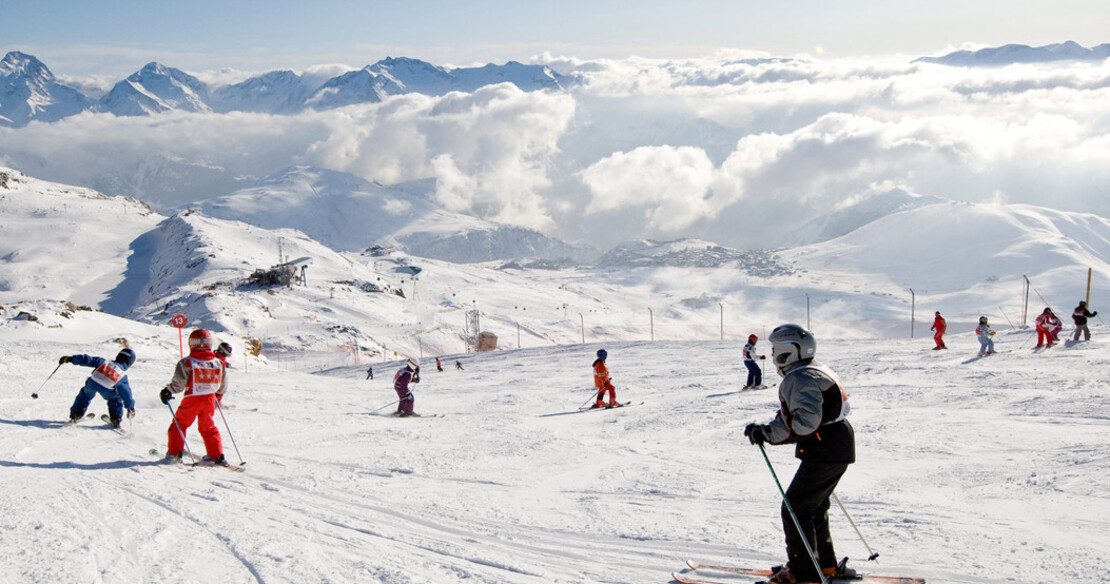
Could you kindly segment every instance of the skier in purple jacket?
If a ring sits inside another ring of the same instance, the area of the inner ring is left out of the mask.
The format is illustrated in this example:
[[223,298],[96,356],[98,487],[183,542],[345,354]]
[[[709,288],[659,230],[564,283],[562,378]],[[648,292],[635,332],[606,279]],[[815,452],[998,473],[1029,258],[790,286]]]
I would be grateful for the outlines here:
[[414,359],[409,358],[404,367],[397,371],[394,378],[394,389],[399,399],[398,406],[397,415],[404,417],[417,415],[413,412],[414,403],[414,397],[409,387],[409,383],[419,383],[420,380],[419,375],[420,368],[418,363]]

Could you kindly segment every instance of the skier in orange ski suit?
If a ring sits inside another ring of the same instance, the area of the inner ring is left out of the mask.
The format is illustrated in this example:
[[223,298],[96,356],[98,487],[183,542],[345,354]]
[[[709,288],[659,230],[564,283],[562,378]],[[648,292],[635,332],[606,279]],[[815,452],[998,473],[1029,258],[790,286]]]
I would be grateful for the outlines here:
[[[618,404],[615,394],[615,388],[611,382],[605,361],[607,357],[607,351],[603,349],[597,351],[597,358],[593,364],[595,387],[599,390],[593,408],[606,407],[616,407]],[[608,391],[608,402],[606,403],[603,398]]]

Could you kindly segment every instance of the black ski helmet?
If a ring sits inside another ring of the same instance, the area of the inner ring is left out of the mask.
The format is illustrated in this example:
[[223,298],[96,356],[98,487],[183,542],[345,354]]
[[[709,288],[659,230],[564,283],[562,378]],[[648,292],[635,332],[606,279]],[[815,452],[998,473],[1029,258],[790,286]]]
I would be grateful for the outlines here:
[[979,324],[987,324],[988,320],[986,316],[983,316],[979,317]]
[[115,358],[115,362],[123,364],[129,368],[136,360],[136,355],[134,351],[129,348],[125,348],[120,351]]
[[597,358],[603,360],[607,359],[607,351],[604,349],[599,349],[597,352]]
[[220,342],[217,347],[215,352],[221,355],[226,358],[230,356],[232,352],[232,347],[226,342]]

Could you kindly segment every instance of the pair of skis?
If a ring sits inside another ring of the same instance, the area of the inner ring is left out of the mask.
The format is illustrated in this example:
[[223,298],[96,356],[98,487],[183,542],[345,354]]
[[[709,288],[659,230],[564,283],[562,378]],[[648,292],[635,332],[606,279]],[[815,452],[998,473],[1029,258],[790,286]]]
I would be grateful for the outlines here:
[[[764,580],[773,576],[773,570],[729,565],[711,564],[687,560],[688,572],[675,572],[671,574],[675,581],[684,584],[739,584],[740,580],[728,576],[741,576],[760,579]],[[924,578],[877,575],[865,575],[861,574],[851,578],[831,578],[827,580],[828,584],[925,584]],[[706,576],[706,572],[716,572],[716,580],[712,574]]]
[[[166,465],[175,466],[182,466],[191,471],[196,468],[201,467],[214,467],[225,468],[234,472],[245,472],[245,466],[229,463],[222,465],[206,457],[196,462],[185,462],[185,461],[170,463]],[[149,454],[153,456],[166,456],[162,452],[157,449],[150,449]]]
[[[109,428],[122,435],[127,435],[126,430],[113,424],[109,415],[104,414],[99,417],[104,423],[108,424]],[[72,426],[91,420],[96,416],[92,413],[88,413],[81,418],[74,420],[70,420],[62,424],[63,428]]]

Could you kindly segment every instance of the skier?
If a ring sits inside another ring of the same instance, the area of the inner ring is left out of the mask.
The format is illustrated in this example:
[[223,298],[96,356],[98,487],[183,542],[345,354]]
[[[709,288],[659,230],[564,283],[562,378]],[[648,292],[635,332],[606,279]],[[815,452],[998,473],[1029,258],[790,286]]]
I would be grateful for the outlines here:
[[455,364],[456,369],[459,370],[463,370],[463,367],[460,361],[456,361]]
[[[832,370],[815,360],[816,343],[812,333],[797,325],[785,324],[774,329],[770,336],[773,362],[782,379],[779,388],[780,410],[769,424],[749,424],[744,430],[752,445],[795,443],[795,457],[802,461],[784,496],[791,506],[782,503],[781,514],[789,561],[767,580],[773,584],[822,581],[822,575],[832,578],[848,578],[854,576],[854,571],[838,563],[829,529],[828,512],[831,496],[849,464],[855,462],[854,430],[846,418],[849,412],[848,396],[839,378]],[[799,534],[790,513],[791,507],[804,534]],[[805,544],[806,540],[817,558],[810,557]],[[815,559],[822,569],[818,575]]]
[[947,348],[943,340],[943,335],[946,330],[946,320],[942,317],[940,312],[936,311],[933,325],[930,329],[936,332],[933,337],[936,345],[933,350],[947,349]]
[[227,373],[225,364],[212,349],[212,336],[206,329],[197,329],[189,335],[189,355],[177,362],[171,382],[160,391],[160,401],[168,405],[174,394],[184,392],[181,402],[167,431],[168,440],[166,462],[181,462],[185,444],[185,434],[195,419],[205,445],[206,453],[204,460],[223,466],[228,465],[223,453],[221,435],[213,419],[217,401],[227,390]]
[[[593,364],[595,387],[599,390],[592,408],[609,407],[616,407],[619,405],[616,399],[615,392],[615,388],[612,384],[605,361],[607,357],[607,351],[603,349],[597,350],[597,358]],[[607,404],[603,399],[607,391],[609,398]]]
[[442,372],[443,370],[441,361],[439,357],[436,357],[436,363],[437,371]]
[[232,352],[232,347],[226,342],[220,342],[215,351],[214,352],[216,356],[226,368],[228,365],[228,359]]
[[995,354],[993,337],[996,333],[991,329],[986,316],[979,317],[979,324],[975,331],[978,336],[981,346],[979,356],[986,355]]
[[368,374],[366,379],[368,380],[372,380],[373,378],[373,368],[372,366],[368,368],[367,372]]
[[1049,307],[1046,307],[1042,313],[1035,318],[1035,323],[1038,336],[1038,342],[1037,347],[1045,346],[1050,347],[1054,345],[1062,328],[1062,323]]
[[755,359],[764,360],[766,355],[755,355],[755,346],[758,340],[757,335],[753,334],[748,336],[748,341],[743,348],[743,361],[748,371],[747,383],[743,389],[750,389],[762,386],[762,372],[760,366],[756,365]]
[[78,366],[89,367],[94,369],[71,406],[69,418],[70,422],[75,422],[83,418],[92,399],[99,393],[108,403],[109,417],[113,427],[119,430],[125,407],[129,419],[135,416],[135,404],[126,372],[136,359],[135,352],[128,348],[120,350],[113,361],[84,354],[64,356],[59,359],[59,364],[71,363]]
[[404,366],[396,372],[394,379],[394,389],[399,398],[397,414],[402,417],[412,416],[416,415],[413,410],[414,402],[414,397],[409,387],[410,382],[414,384],[420,382],[419,374],[420,368],[418,363],[415,359],[409,358]]
[[1073,312],[1073,320],[1076,326],[1073,340],[1078,341],[1082,331],[1085,340],[1090,340],[1090,332],[1087,323],[1087,319],[1091,317],[1097,316],[1097,311],[1091,313],[1087,308],[1086,301],[1079,301],[1078,305]]

